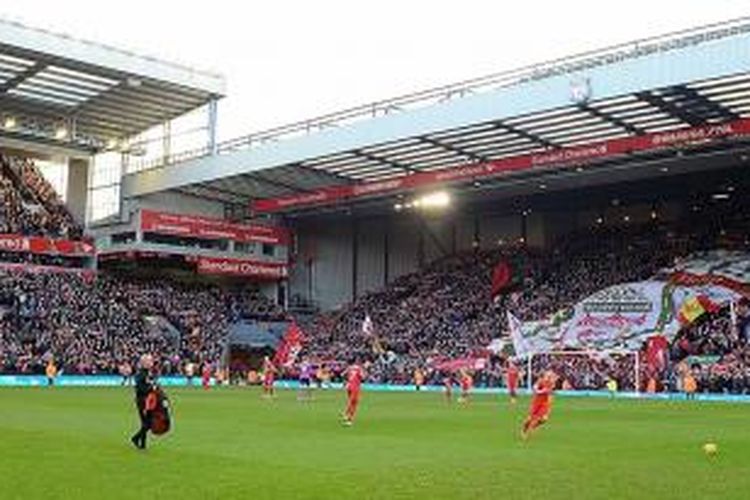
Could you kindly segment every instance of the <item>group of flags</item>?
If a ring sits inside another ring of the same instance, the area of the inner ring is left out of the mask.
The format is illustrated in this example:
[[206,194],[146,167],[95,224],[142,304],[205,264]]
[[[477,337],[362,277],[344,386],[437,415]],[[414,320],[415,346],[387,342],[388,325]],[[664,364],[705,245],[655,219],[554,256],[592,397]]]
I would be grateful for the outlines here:
[[[289,325],[274,355],[273,361],[276,366],[290,366],[294,364],[302,348],[305,338],[304,333],[294,320]],[[379,355],[384,354],[386,351],[375,332],[373,322],[369,314],[366,314],[361,326],[361,330],[364,337],[370,340],[372,352]]]

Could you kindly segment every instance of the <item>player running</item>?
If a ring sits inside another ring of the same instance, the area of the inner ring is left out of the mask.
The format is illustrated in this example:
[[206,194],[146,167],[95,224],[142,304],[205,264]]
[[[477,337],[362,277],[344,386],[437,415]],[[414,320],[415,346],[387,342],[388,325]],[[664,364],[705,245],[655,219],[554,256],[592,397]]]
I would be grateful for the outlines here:
[[517,395],[519,376],[519,371],[517,367],[513,361],[509,361],[506,371],[506,383],[508,390],[510,400],[511,404],[515,404],[517,401]]
[[552,371],[549,370],[544,372],[535,385],[531,404],[528,416],[524,423],[521,436],[526,441],[533,430],[547,422],[551,410],[552,396],[557,379],[557,375]]
[[343,415],[344,425],[350,426],[353,425],[359,402],[362,381],[365,376],[363,368],[359,364],[355,362],[347,368],[344,374],[347,380],[345,388],[347,392],[347,406]]
[[263,398],[271,398],[275,396],[274,387],[274,383],[276,370],[277,370],[275,366],[268,356],[265,356],[263,364]]

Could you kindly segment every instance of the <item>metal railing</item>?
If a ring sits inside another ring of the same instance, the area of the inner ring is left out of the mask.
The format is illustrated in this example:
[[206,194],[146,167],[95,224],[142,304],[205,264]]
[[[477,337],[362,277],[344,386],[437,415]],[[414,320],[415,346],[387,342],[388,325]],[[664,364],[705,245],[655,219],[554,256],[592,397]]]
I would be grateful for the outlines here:
[[[651,54],[665,52],[750,32],[750,16],[678,31],[594,50],[450,84],[346,109],[227,140],[217,144],[216,154],[224,154],[253,147],[265,143],[312,133],[362,120],[404,111],[474,94],[482,91],[493,90],[560,75],[569,74]],[[134,165],[133,172],[165,167],[172,164],[211,155],[208,146],[173,154],[167,158],[162,157]]]

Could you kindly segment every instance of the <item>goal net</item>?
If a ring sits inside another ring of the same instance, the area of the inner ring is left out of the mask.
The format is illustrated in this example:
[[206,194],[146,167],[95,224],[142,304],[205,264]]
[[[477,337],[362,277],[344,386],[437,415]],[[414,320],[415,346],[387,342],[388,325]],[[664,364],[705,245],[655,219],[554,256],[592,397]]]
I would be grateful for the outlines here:
[[531,389],[535,380],[546,370],[553,370],[559,377],[560,388],[571,390],[606,390],[607,382],[612,379],[616,381],[618,391],[629,391],[638,392],[640,385],[640,365],[637,351],[617,350],[601,350],[593,351],[554,351],[532,354],[527,358],[526,381],[528,388]]

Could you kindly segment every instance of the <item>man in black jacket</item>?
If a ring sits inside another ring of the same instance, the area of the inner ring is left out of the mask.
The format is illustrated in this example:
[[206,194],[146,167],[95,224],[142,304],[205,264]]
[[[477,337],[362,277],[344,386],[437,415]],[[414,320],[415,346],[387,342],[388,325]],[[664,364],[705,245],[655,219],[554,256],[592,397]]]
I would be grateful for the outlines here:
[[151,427],[152,413],[152,409],[147,409],[146,402],[148,396],[154,387],[154,381],[151,372],[153,365],[153,359],[151,355],[146,354],[141,357],[138,370],[135,376],[135,401],[141,424],[139,431],[130,438],[133,445],[140,449],[146,449],[146,444],[147,434]]

